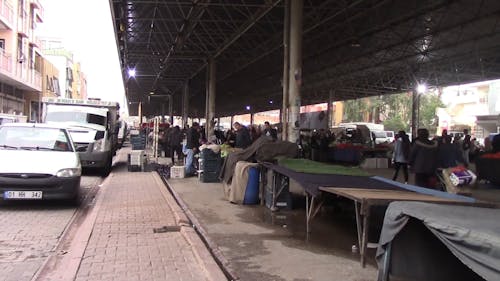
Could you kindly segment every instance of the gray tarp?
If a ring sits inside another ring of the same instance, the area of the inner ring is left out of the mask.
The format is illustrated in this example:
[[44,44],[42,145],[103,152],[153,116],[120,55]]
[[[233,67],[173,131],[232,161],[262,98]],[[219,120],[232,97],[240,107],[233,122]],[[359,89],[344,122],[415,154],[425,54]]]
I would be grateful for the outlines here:
[[496,209],[450,205],[444,205],[416,202],[393,202],[388,206],[385,216],[376,256],[380,271],[382,268],[382,258],[387,246],[404,227],[411,217],[419,220],[463,263],[486,280],[496,281],[500,280],[500,209]]

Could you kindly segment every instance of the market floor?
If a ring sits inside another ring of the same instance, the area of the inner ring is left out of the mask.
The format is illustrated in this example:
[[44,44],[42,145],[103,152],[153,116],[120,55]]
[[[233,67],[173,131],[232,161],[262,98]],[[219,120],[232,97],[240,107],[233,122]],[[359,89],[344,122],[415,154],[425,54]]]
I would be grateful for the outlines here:
[[361,267],[357,251],[353,251],[352,246],[357,244],[354,211],[350,212],[351,202],[347,208],[328,207],[312,222],[312,232],[306,237],[305,224],[305,209],[302,197],[298,196],[294,201],[295,206],[294,210],[273,213],[262,205],[238,205],[229,203],[223,196],[221,183],[201,183],[196,177],[183,179],[169,179],[168,184],[179,196],[200,223],[210,238],[215,243],[222,254],[228,261],[228,269],[241,280],[277,281],[320,280],[365,281],[376,280],[377,274],[373,258],[365,268]]
[[[195,218],[223,258],[228,260],[227,268],[233,275],[241,280],[281,281],[316,280],[342,280],[365,281],[377,279],[377,272],[373,249],[368,252],[368,265],[363,269],[359,262],[359,253],[352,247],[357,244],[354,210],[352,201],[331,200],[311,223],[311,233],[306,236],[305,221],[305,206],[304,197],[299,195],[301,189],[291,182],[291,190],[295,191],[293,210],[272,212],[264,206],[256,205],[238,205],[230,203],[223,197],[222,183],[202,183],[195,177],[181,179],[169,179],[168,184],[184,206]],[[480,188],[473,191],[476,198],[500,202],[500,190]],[[371,174],[392,178],[393,169],[374,169],[368,170]],[[384,209],[376,210],[374,219],[379,221],[371,225],[381,225]],[[371,232],[371,242],[376,242],[379,231],[376,227]],[[410,175],[410,184],[414,178]]]

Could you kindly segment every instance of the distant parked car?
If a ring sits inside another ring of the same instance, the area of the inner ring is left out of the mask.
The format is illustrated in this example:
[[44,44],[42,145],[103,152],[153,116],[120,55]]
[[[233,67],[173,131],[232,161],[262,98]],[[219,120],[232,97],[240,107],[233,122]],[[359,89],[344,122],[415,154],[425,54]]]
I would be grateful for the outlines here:
[[78,200],[78,196],[81,177],[81,167],[80,160],[68,131],[64,128],[55,125],[26,123],[13,123],[0,126],[0,198],[4,200],[15,200],[66,199]]
[[394,131],[385,131],[387,137],[387,141],[390,143],[394,142],[395,138],[395,136]]
[[389,142],[385,131],[371,131],[372,139],[373,141],[374,139],[375,144],[380,144]]

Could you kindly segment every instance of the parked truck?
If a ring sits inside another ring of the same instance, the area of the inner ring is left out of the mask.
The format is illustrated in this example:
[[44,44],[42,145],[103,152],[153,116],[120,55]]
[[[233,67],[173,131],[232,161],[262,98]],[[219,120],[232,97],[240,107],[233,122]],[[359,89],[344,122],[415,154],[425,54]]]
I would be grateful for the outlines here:
[[119,104],[114,102],[95,100],[86,100],[62,98],[43,98],[43,121],[46,123],[64,123],[68,129],[75,144],[80,157],[82,167],[99,169],[102,175],[106,176],[110,173],[112,165],[112,159],[118,149],[119,111]]

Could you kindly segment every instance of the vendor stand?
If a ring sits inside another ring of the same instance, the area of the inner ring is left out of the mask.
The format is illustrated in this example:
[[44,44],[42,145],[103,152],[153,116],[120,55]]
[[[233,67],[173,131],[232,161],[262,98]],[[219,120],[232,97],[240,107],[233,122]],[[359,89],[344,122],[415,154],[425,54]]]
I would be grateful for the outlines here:
[[380,177],[373,177],[357,167],[350,167],[324,164],[304,159],[285,159],[276,164],[265,162],[261,164],[263,170],[271,170],[278,179],[272,182],[270,186],[264,181],[264,187],[272,189],[273,200],[269,205],[272,211],[278,209],[274,200],[279,197],[281,192],[287,190],[289,182],[288,178],[295,180],[304,190],[306,205],[306,231],[310,233],[310,222],[320,210],[323,204],[321,196],[322,192],[330,193],[353,200],[355,204],[358,241],[361,257],[361,264],[365,266],[366,251],[368,244],[368,229],[370,217],[370,210],[372,206],[387,205],[392,201],[403,200],[433,202],[447,203],[467,205],[476,204],[476,200],[472,198],[409,185],[402,184]]
[[328,187],[319,187],[321,191],[329,193],[346,198],[351,199],[355,203],[356,222],[358,238],[358,244],[360,251],[360,261],[362,266],[365,267],[366,254],[368,246],[368,234],[370,218],[371,208],[375,206],[385,206],[394,201],[414,201],[429,202],[445,204],[470,204],[476,201],[466,197],[444,198],[429,194],[415,193],[417,192],[402,190],[389,190],[362,188],[350,188]]
[[376,255],[379,271],[378,281],[397,280],[425,280],[430,281],[451,280],[464,281],[487,280],[500,280],[500,242],[500,224],[498,224],[500,209],[444,205],[416,202],[393,202],[387,209]]
[[486,180],[496,186],[500,187],[500,152],[495,153],[487,153],[483,155],[476,159],[476,164],[477,180]]

